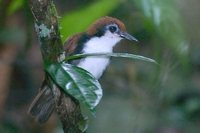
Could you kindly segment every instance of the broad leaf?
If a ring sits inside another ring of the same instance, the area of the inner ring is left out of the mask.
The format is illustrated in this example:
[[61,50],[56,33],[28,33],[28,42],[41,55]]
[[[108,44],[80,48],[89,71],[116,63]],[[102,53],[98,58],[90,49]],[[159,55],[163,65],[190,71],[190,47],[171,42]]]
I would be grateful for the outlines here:
[[95,57],[93,56],[100,57],[116,57],[127,58],[139,60],[145,61],[153,63],[157,63],[156,64],[158,63],[154,60],[153,59],[138,55],[125,53],[90,53],[88,54],[78,54],[66,57],[65,61],[66,59],[66,61],[69,60],[73,60],[82,58],[87,57],[91,57],[91,56]]
[[90,73],[83,69],[70,64],[62,63],[59,63],[55,64],[48,65],[45,67],[46,71],[50,74],[51,77],[57,85],[63,89],[67,94],[69,94],[78,100],[85,105],[92,111],[94,111],[94,109],[100,101],[102,97],[102,90],[101,86],[96,78],[93,77]]

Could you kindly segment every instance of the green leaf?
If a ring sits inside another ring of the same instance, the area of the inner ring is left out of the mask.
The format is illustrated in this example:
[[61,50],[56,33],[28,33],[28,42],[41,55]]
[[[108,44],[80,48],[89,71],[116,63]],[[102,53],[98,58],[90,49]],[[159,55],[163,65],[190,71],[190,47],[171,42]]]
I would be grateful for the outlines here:
[[189,64],[188,63],[188,62],[189,42],[187,41],[182,18],[181,19],[181,14],[176,5],[176,2],[173,0],[164,0],[166,1],[160,0],[131,0],[134,1],[136,6],[140,8],[143,13],[154,26],[156,31],[164,40],[164,41],[168,46],[177,56],[181,62],[185,65]]
[[66,57],[65,61],[79,59],[81,58],[94,56],[101,57],[116,57],[127,58],[139,60],[145,61],[157,64],[158,63],[154,60],[153,59],[138,55],[125,53],[91,53],[87,54],[78,54]]
[[6,14],[11,15],[14,13],[14,12],[21,8],[22,8],[23,4],[24,4],[24,0],[13,0],[11,4],[8,9],[8,13]]
[[88,128],[88,117],[84,117],[84,120],[80,121],[78,124],[79,128],[82,132],[82,133],[86,132],[86,131]]
[[68,94],[69,94],[75,98],[81,103],[82,103],[88,107],[93,113],[95,108],[100,101],[102,97],[102,90],[101,86],[98,81],[95,77],[85,70],[76,66],[64,63],[59,63],[55,64],[51,64],[46,66],[45,68],[55,83],[60,87]]
[[97,19],[108,14],[109,13],[120,5],[120,0],[102,0],[100,1],[96,1],[90,5],[84,8],[79,10],[80,11],[76,11],[69,13],[65,14],[61,19],[60,23],[62,28],[61,29],[61,35],[65,37],[62,38],[63,41],[65,41],[66,37],[75,33],[81,32],[86,30],[87,27],[93,22]]

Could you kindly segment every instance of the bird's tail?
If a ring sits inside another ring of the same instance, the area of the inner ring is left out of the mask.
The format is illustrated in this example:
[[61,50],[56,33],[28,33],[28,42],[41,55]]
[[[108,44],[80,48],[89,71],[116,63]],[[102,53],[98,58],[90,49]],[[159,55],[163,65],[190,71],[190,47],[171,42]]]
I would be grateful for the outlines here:
[[55,107],[55,105],[53,93],[51,89],[49,88],[45,81],[44,81],[41,88],[39,92],[34,99],[29,108],[28,113],[34,117],[39,123],[43,123],[47,121],[51,115]]

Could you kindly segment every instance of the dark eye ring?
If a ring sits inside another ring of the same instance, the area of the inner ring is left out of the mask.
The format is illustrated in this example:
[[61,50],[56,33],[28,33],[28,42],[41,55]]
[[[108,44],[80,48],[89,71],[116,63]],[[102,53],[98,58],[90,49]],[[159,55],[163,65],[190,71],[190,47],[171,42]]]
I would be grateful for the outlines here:
[[117,27],[115,26],[110,26],[109,28],[110,32],[114,33],[115,31],[116,33]]

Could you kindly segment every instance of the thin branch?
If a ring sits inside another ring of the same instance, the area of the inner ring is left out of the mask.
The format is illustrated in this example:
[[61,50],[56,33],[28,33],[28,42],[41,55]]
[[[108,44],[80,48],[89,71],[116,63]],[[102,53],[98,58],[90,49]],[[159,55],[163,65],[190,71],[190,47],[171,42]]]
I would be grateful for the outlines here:
[[[32,12],[33,16],[35,20],[35,29],[37,33],[38,37],[40,41],[41,51],[43,59],[44,64],[49,63],[56,63],[60,62],[65,59],[65,54],[63,48],[62,42],[60,37],[58,21],[57,18],[58,18],[56,10],[52,0],[30,0],[30,8]],[[79,102],[73,98],[65,94],[60,89],[57,85],[53,83],[52,79],[51,79],[47,73],[45,78],[49,87],[50,87],[55,99],[56,111],[58,114],[62,123],[63,127],[65,133],[79,133],[83,132],[80,128],[80,123],[82,123],[85,121],[84,118],[81,113]]]

